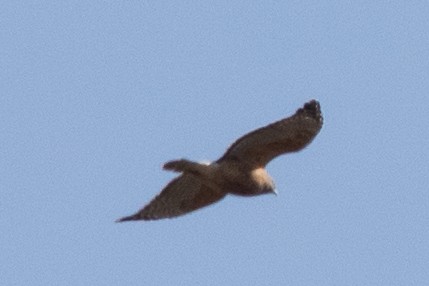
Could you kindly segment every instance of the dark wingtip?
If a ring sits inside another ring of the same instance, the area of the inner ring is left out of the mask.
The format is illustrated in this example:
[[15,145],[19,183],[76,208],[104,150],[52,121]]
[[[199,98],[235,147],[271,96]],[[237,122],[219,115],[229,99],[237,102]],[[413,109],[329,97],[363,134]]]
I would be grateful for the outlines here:
[[310,101],[304,104],[305,105],[296,112],[299,113],[304,113],[316,119],[320,120],[322,119],[321,114],[321,110],[320,105],[318,101],[313,99],[313,100]]
[[310,102],[305,103],[303,108],[308,111],[313,112],[320,112],[320,105],[318,101],[313,99],[314,100],[308,101]]
[[127,221],[130,221],[139,220],[139,217],[136,215],[132,215],[130,216],[123,217],[121,218],[116,220],[115,223],[119,223]]

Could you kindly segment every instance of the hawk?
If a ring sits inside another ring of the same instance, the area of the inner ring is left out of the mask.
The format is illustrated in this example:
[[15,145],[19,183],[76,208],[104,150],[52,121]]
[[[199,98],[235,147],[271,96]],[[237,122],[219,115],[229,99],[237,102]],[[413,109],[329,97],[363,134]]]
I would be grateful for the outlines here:
[[164,164],[163,169],[182,173],[174,179],[148,204],[135,214],[118,219],[117,222],[141,220],[155,220],[180,216],[217,202],[229,194],[244,196],[252,196],[275,193],[275,184],[264,168],[272,159],[282,154],[301,150],[311,142],[321,129],[323,122],[319,103],[315,100],[311,100],[289,117],[255,130],[240,138],[230,146],[221,158],[210,164],[199,163],[183,159],[171,161]]

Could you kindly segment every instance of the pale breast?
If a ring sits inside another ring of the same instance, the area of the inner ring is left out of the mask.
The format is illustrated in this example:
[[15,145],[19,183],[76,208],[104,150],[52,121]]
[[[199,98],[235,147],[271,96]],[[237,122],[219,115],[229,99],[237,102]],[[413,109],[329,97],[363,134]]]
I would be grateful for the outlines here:
[[216,178],[216,183],[228,193],[245,196],[252,196],[272,192],[273,187],[272,180],[265,170],[266,169],[261,168],[250,170],[238,162],[231,161],[229,162],[225,161],[218,165],[218,170]]

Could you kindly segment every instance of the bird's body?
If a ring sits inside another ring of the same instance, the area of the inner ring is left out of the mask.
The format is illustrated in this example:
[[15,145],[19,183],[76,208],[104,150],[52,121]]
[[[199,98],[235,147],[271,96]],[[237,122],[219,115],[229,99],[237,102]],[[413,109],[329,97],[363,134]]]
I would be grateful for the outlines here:
[[184,159],[167,162],[163,169],[181,173],[181,175],[174,179],[146,206],[135,214],[119,219],[118,222],[133,220],[152,220],[179,216],[190,212],[218,201],[228,194],[247,196],[252,196],[276,192],[274,182],[265,169],[266,164],[274,158],[284,153],[299,151],[311,142],[318,133],[323,123],[319,102],[313,100],[307,103],[292,116],[251,132],[242,137],[232,144],[221,158],[210,164],[202,164]]
[[244,164],[240,164],[240,162],[236,160],[225,160],[219,163],[220,177],[218,181],[222,184],[221,188],[231,194],[245,196],[252,196],[270,193],[275,193],[275,187],[273,181],[264,168],[253,168]]
[[275,187],[273,181],[264,168],[253,168],[251,165],[243,164],[237,159],[230,159],[212,163],[207,165],[182,159],[180,160],[167,162],[164,166],[163,169],[179,172],[185,172],[188,174],[193,175],[201,180],[208,186],[214,189],[222,190],[225,192],[237,195],[248,196],[274,192]]

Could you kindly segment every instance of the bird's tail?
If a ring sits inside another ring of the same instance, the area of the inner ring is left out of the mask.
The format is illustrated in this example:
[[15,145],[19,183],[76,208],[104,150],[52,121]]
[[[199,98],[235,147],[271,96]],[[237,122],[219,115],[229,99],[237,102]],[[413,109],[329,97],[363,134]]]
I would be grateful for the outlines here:
[[170,161],[164,164],[163,167],[164,170],[168,170],[176,172],[200,173],[201,171],[201,166],[207,166],[195,162],[184,159],[179,159],[181,160],[176,160]]

